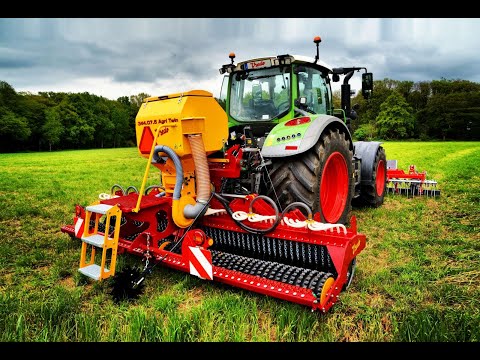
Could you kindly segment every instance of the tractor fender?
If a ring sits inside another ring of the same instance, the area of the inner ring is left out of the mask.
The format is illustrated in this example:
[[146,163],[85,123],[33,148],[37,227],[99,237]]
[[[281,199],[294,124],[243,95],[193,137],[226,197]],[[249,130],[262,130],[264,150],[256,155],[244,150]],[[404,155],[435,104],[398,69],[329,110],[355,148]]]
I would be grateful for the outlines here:
[[361,183],[366,184],[373,184],[374,181],[371,180],[373,176],[374,164],[377,151],[380,146],[383,142],[371,141],[357,141],[353,143],[354,149],[354,156],[361,160]]
[[[265,141],[261,151],[262,157],[283,157],[295,155],[306,152],[315,145],[326,128],[337,128],[342,130],[350,144],[350,150],[353,150],[353,145],[350,133],[345,123],[336,117],[328,115],[319,115],[313,119],[309,123],[295,126],[285,126],[285,122],[277,124],[270,132]],[[287,134],[298,134],[299,132],[301,135],[298,140],[282,141],[280,145],[278,139]]]

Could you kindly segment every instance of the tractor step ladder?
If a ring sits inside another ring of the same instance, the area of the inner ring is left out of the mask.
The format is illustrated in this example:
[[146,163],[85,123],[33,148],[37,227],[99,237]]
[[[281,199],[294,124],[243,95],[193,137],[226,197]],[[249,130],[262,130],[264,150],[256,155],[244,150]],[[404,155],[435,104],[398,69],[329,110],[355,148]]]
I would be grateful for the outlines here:
[[[83,236],[81,237],[82,243],[81,255],[79,272],[95,280],[101,280],[115,275],[115,269],[121,217],[122,212],[117,205],[96,204],[85,207],[85,222]],[[98,232],[99,220],[105,215],[105,233],[103,234]],[[102,253],[101,260],[96,259],[96,252],[97,248],[102,248]],[[94,222],[94,226],[92,230],[90,225],[92,219]],[[109,236],[113,225],[113,238]],[[89,259],[87,259],[88,249],[90,253]]]

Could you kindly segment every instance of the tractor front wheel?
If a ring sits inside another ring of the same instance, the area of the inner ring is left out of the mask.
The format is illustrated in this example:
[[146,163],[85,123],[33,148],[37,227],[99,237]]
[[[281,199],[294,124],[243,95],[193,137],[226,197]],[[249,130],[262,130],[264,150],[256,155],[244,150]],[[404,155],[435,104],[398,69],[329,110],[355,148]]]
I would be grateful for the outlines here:
[[360,201],[361,205],[367,206],[378,207],[383,204],[386,190],[387,178],[387,169],[386,165],[387,163],[385,151],[383,147],[379,146],[376,153],[371,174],[373,176],[369,179],[361,179],[364,180],[368,180],[368,183],[362,184],[361,188]]
[[345,134],[337,129],[331,129],[324,132],[317,143],[309,150],[301,154],[296,155],[290,158],[274,159],[273,167],[270,174],[273,185],[268,191],[268,195],[274,199],[278,198],[281,207],[284,208],[293,202],[299,201],[305,203],[315,212],[319,212],[321,221],[327,223],[334,223],[347,224],[350,216],[352,198],[354,190],[353,172],[351,142],[346,138]]

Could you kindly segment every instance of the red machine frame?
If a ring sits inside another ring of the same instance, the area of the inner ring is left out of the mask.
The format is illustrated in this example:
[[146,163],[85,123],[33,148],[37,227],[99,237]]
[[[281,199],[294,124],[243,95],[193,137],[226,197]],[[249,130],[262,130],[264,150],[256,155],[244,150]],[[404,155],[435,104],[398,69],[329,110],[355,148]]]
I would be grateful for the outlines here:
[[[349,265],[366,244],[366,236],[357,232],[356,218],[352,217],[350,226],[347,230],[346,234],[333,231],[313,231],[307,228],[293,228],[283,223],[279,224],[276,229],[264,236],[281,239],[323,245],[327,247],[338,274],[337,278],[326,294],[324,301],[320,302],[310,289],[243,273],[216,266],[212,266],[213,280],[259,293],[319,309],[324,312],[337,302],[341,291],[347,281],[347,273]],[[162,265],[185,272],[191,272],[188,247],[199,247],[205,251],[216,241],[210,238],[198,227],[185,231],[176,227],[171,219],[171,197],[155,197],[157,191],[153,190],[143,197],[141,203],[141,211],[137,213],[132,212],[139,195],[133,192],[127,195],[99,201],[100,203],[110,205],[118,205],[122,210],[123,215],[128,217],[126,228],[120,230],[128,233],[128,227],[135,221],[140,221],[147,225],[133,241],[120,237],[118,247],[118,254],[126,252],[140,256],[147,256],[153,261],[162,261]],[[204,216],[199,224],[234,232],[244,232],[231,218],[228,214],[218,214],[211,216]],[[184,236],[182,244],[182,255],[162,249],[161,240],[171,235]],[[151,224],[156,224],[156,214],[164,210],[168,220],[168,225],[163,231],[159,231]],[[232,210],[248,211],[250,199],[234,199],[231,204]],[[74,224],[79,220],[85,218],[85,210],[77,204]],[[75,225],[65,225],[60,230],[76,238]],[[305,218],[299,210],[292,210],[287,216],[301,220]],[[269,223],[258,223],[259,228],[268,227]],[[198,238],[202,240],[200,246]]]

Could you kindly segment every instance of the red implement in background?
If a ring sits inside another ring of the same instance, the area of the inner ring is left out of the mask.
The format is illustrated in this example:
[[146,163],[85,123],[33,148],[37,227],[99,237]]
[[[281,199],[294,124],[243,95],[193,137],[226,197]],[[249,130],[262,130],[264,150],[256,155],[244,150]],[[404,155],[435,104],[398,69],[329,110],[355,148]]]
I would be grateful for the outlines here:
[[418,172],[415,165],[410,165],[408,172],[397,168],[397,160],[387,160],[387,193],[400,194],[408,196],[431,196],[433,197],[440,196],[440,191],[437,187],[437,181],[433,180],[427,180],[427,175],[426,171]]

